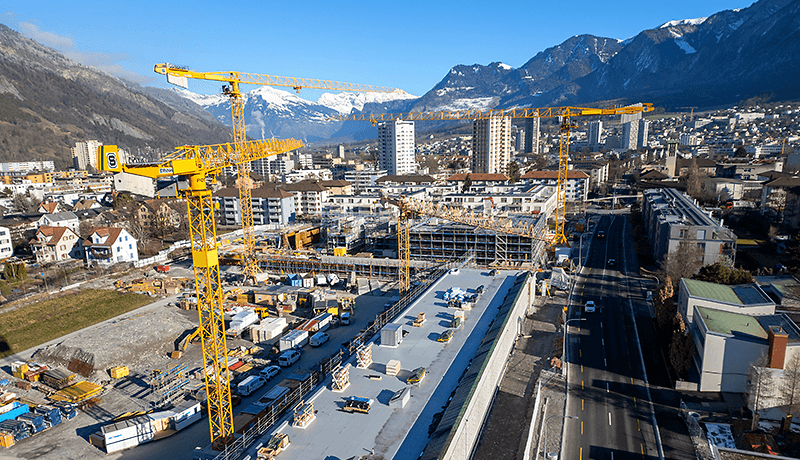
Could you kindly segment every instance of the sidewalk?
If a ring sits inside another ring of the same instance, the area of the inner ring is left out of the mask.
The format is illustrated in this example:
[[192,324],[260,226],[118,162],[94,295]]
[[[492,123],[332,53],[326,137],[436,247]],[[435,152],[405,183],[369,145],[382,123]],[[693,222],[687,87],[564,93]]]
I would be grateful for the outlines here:
[[[563,332],[559,317],[567,298],[565,293],[561,292],[556,296],[548,298],[537,296],[532,313],[526,319],[523,325],[526,335],[520,336],[508,360],[506,369],[484,426],[482,435],[472,457],[476,459],[490,458],[498,460],[509,460],[522,459],[528,444],[529,426],[536,400],[537,382],[550,366],[550,359],[561,352],[560,339]],[[563,381],[560,376],[560,371],[556,370],[559,375],[554,381],[551,371],[546,373],[548,382],[543,387],[547,386],[548,411],[563,410],[565,395]],[[548,437],[548,445],[553,446],[556,441],[560,445],[561,429],[553,419],[547,435],[553,437],[552,442]],[[539,435],[537,427],[533,439],[531,459],[535,452]],[[560,403],[557,395],[560,391]]]

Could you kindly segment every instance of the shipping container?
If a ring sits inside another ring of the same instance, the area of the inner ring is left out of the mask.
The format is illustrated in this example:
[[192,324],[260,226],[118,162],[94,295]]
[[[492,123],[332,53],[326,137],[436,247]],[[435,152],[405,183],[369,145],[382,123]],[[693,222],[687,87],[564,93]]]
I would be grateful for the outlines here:
[[148,416],[144,415],[103,426],[101,429],[104,439],[107,453],[113,453],[151,441],[154,437],[154,432],[151,420]]
[[282,352],[292,349],[301,347],[308,343],[308,337],[309,339],[308,331],[300,330],[295,330],[280,339],[279,346],[279,350]]
[[14,420],[19,416],[25,413],[29,412],[29,406],[25,404],[15,401],[14,401],[9,404],[0,407],[0,422],[7,420]]

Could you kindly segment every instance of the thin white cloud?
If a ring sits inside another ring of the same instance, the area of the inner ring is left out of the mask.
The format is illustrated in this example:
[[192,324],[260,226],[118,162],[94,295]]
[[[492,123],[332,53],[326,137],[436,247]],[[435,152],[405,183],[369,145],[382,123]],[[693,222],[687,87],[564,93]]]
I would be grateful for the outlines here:
[[22,34],[27,37],[54,48],[63,54],[68,58],[107,73],[116,77],[143,85],[155,81],[155,77],[144,76],[125,69],[120,62],[127,60],[128,56],[123,53],[92,53],[86,54],[76,51],[74,42],[70,37],[57,35],[51,32],[43,31],[36,25],[24,22],[19,22],[19,27]]
[[61,51],[70,51],[74,45],[73,40],[69,37],[57,35],[57,34],[40,30],[39,27],[33,24],[25,22],[20,22],[19,27],[23,35],[32,39]]

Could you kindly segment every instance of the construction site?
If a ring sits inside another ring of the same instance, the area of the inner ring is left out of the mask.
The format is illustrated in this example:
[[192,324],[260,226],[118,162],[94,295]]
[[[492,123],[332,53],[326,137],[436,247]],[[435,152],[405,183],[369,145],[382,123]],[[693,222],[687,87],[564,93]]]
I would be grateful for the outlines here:
[[[244,178],[248,162],[298,149],[303,143],[295,140],[248,141],[244,133],[241,83],[348,91],[395,91],[388,88],[230,72],[197,72],[161,63],[153,69],[181,87],[190,79],[219,81],[232,104],[234,143],[180,147],[157,163],[123,164],[117,146],[102,145],[97,152],[98,169],[153,179],[178,178],[177,190],[187,202],[190,258],[130,272],[118,279],[94,279],[87,287],[148,294],[153,303],[10,356],[0,362],[0,443],[3,457],[26,458],[273,459],[289,448],[293,458],[468,458],[477,441],[505,362],[537,293],[536,272],[546,267],[557,246],[566,244],[563,179],[554,190],[558,202],[553,213],[489,215],[443,204],[389,196],[380,198],[391,212],[379,217],[281,228],[254,226],[250,185],[238,180],[242,229],[218,236],[211,184],[228,167]],[[648,106],[619,109],[560,109],[459,115],[460,119],[502,117],[562,117],[562,137],[568,140],[571,116],[637,113]],[[566,172],[568,149],[564,141],[559,171]]]

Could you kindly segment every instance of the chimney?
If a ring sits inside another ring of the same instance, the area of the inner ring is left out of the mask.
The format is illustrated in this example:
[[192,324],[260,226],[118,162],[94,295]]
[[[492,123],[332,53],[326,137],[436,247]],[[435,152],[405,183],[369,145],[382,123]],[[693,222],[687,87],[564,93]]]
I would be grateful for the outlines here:
[[788,335],[780,326],[774,325],[776,326],[769,326],[768,331],[769,354],[768,355],[768,367],[775,369],[783,369],[788,339]]

